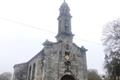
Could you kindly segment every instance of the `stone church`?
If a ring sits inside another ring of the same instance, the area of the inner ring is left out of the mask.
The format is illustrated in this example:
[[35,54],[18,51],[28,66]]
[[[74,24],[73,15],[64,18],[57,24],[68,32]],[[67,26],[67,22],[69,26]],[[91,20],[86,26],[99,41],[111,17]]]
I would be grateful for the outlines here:
[[70,9],[67,3],[65,2],[63,2],[59,9],[60,13],[59,12],[58,23],[58,33],[56,36],[57,42],[53,42],[46,40],[43,44],[44,47],[40,52],[27,62],[20,64],[16,64],[14,67],[14,71],[13,80],[87,80],[87,70],[86,57],[86,53],[87,49],[86,49],[82,46],[83,47],[79,47],[74,43],[73,42],[73,38],[74,36],[71,30],[71,19],[72,17],[70,13]]

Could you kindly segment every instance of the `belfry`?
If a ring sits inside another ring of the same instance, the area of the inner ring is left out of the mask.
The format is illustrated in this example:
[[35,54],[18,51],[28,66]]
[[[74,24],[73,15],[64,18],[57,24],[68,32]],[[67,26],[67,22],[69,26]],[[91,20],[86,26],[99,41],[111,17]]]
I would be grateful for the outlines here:
[[31,59],[27,62],[19,64],[16,64],[14,67],[14,73],[13,80],[87,80],[87,68],[86,57],[86,53],[87,49],[86,49],[82,46],[83,47],[79,47],[74,43],[73,42],[73,36],[74,36],[72,32],[71,25],[71,19],[72,17],[70,13],[70,9],[67,3],[64,1],[60,7],[59,10],[60,12],[58,18],[58,33],[56,36],[57,42],[53,42],[46,40],[43,44],[44,48],[37,54]]
[[59,10],[60,10],[60,13],[58,19],[58,33],[56,37],[58,41],[67,41],[65,40],[69,41],[72,41],[73,37],[73,35],[71,31],[71,17],[72,17],[70,13],[70,9],[67,3],[65,1],[61,6]]

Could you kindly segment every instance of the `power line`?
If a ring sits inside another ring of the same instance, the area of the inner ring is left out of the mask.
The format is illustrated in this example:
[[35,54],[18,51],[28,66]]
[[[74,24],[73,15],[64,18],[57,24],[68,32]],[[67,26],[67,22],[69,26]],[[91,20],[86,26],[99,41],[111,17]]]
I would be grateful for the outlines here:
[[[42,31],[48,32],[53,34],[57,34],[56,33],[45,29],[36,27],[31,25],[19,22],[9,19],[1,17],[0,18],[1,19],[2,19],[6,21],[12,22],[18,24],[31,28]],[[87,42],[94,43],[95,44],[102,45],[102,44],[92,41],[87,40],[80,38],[76,38],[77,40]]]
[[36,27],[31,25],[19,22],[9,19],[0,17],[0,19],[2,19],[6,21],[12,22],[18,24],[28,27],[36,29],[42,31],[44,31],[54,34],[56,33],[45,29]]

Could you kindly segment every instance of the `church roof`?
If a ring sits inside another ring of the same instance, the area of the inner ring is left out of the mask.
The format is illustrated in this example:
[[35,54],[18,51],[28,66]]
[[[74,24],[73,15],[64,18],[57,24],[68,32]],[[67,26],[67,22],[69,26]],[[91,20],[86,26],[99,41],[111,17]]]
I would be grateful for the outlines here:
[[27,62],[23,63],[16,64],[15,63],[14,68],[20,66],[25,66],[23,65],[27,64]]
[[60,8],[63,9],[63,8],[70,9],[67,3],[65,2],[63,2]]
[[45,56],[44,51],[44,47],[42,50],[33,57],[31,57],[33,58],[29,60],[28,63],[32,61],[34,59],[38,57],[44,57]]
[[67,3],[65,2],[64,1],[60,7],[60,12],[66,14],[70,11],[70,9]]
[[[39,57],[44,58],[45,55],[44,50],[45,47],[33,57],[31,57],[33,58],[29,60],[28,63],[35,59],[35,58]],[[48,44],[48,43],[52,45],[54,44],[58,44],[60,42],[54,42],[56,43],[52,42],[51,42],[47,40],[43,43],[44,46],[45,42],[47,46]]]

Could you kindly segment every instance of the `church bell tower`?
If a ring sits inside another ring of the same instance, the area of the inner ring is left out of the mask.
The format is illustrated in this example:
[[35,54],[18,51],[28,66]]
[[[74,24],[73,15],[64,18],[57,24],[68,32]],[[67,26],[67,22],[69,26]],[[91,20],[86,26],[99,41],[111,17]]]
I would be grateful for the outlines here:
[[70,9],[67,3],[66,4],[65,0],[59,9],[60,11],[58,19],[58,33],[56,37],[57,39],[57,41],[63,41],[72,42],[73,36],[71,29],[71,19],[72,17],[70,13]]
[[60,7],[60,13],[58,19],[58,33],[56,36],[57,42],[52,42],[48,40],[47,40],[43,43],[43,47],[44,46],[42,50],[27,62],[19,64],[16,64],[14,67],[14,73],[13,80],[87,80],[87,69],[86,54],[87,48],[86,50],[83,46],[81,47],[77,46],[73,41],[73,36],[71,29],[71,18],[70,9],[67,3],[64,1]]

